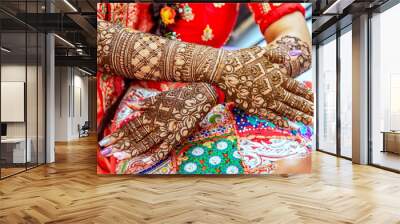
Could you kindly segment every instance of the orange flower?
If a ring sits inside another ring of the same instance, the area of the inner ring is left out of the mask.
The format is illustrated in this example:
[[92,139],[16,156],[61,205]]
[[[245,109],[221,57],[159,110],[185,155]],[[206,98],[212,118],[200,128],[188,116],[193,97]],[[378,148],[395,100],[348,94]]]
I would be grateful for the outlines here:
[[162,21],[165,25],[173,24],[175,22],[174,19],[176,15],[176,14],[175,10],[170,7],[166,6],[161,9],[160,13]]

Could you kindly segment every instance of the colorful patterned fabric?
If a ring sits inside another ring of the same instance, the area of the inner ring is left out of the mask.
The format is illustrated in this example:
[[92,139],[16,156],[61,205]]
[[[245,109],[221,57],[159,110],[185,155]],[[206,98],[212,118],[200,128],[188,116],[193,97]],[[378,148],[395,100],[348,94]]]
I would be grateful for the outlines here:
[[[117,99],[122,93],[125,86],[125,80],[121,77],[105,73],[99,69],[97,72],[97,126],[101,126],[100,125],[105,114],[108,110],[117,100]],[[110,133],[110,129],[105,129],[104,134],[106,135]]]
[[[200,123],[199,129],[189,137],[187,142],[176,149],[167,159],[156,164],[150,164],[140,167],[134,163],[135,159],[118,161],[116,173],[127,174],[140,170],[141,174],[267,174],[275,173],[279,168],[275,161],[297,158],[309,157],[312,150],[312,128],[301,123],[289,122],[290,128],[279,128],[267,120],[249,115],[231,105],[217,104]],[[118,128],[123,122],[141,115],[135,109],[140,101],[156,94],[162,89],[172,88],[170,84],[158,88],[146,86],[146,82],[132,84],[121,102],[114,119],[113,129]]]
[[[179,5],[181,9],[179,15],[183,18],[177,20],[175,24],[169,25],[170,28],[176,33],[177,37],[183,41],[216,47],[221,47],[228,40],[229,36],[233,29],[238,15],[239,4],[235,3],[226,3],[219,7],[211,3],[183,3]],[[190,8],[190,15],[188,12]],[[193,19],[187,19],[188,17]],[[219,18],[217,19],[211,19],[213,18]]]
[[150,15],[149,11],[150,3],[142,3],[138,4],[134,3],[133,4],[119,3],[97,3],[97,18],[99,19],[106,20],[111,22],[120,24],[127,27],[145,32],[149,32],[153,25],[154,24]]
[[238,151],[237,146],[237,140],[236,136],[224,136],[223,138],[211,139],[203,143],[190,143],[188,150],[179,159],[180,163],[178,173],[181,174],[243,174],[243,169],[241,161],[241,157]]
[[[127,174],[133,173],[148,174],[261,174],[280,173],[281,168],[280,161],[290,161],[303,158],[309,158],[311,154],[311,142],[312,128],[299,123],[289,122],[290,128],[285,129],[279,128],[267,120],[248,115],[231,105],[221,103],[214,107],[201,123],[197,131],[182,145],[172,152],[168,158],[155,164],[139,164],[133,159],[119,160],[118,153],[108,158],[103,157],[98,153],[98,173],[104,174],[108,173]],[[174,24],[170,25],[175,32],[175,36],[184,41],[198,43],[216,47],[220,47],[224,44],[233,28],[238,11],[238,4],[228,3],[181,3],[179,13],[181,18]],[[137,104],[144,99],[160,92],[179,87],[186,84],[180,83],[134,81],[130,86],[119,105],[112,122],[108,124],[104,133],[105,135],[118,128],[124,123],[140,115]],[[152,23],[149,14],[149,4],[100,3],[98,7],[98,18],[119,23],[132,28],[147,32],[151,29]],[[122,78],[112,75],[105,75],[99,68],[98,77],[98,124],[102,120],[107,110],[121,94],[125,84]],[[294,12],[283,7],[270,7],[278,16],[268,18],[269,24],[277,20],[283,15]],[[262,15],[265,19],[267,14],[260,14],[254,11],[257,22]],[[253,10],[261,5],[261,3],[255,3],[249,5]],[[260,28],[266,24],[259,22]],[[291,7],[300,7],[294,3]]]

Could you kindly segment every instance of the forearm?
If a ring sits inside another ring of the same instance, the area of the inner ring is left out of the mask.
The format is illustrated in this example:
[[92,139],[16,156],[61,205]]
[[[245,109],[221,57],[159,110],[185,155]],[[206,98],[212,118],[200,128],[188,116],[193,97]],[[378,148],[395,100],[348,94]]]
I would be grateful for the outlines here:
[[311,36],[307,27],[307,25],[303,15],[299,12],[294,12],[283,17],[279,20],[269,26],[265,31],[264,36],[268,43],[271,43],[283,36],[287,35],[296,37],[300,39],[306,43],[311,47]]
[[[311,63],[311,55],[308,44],[296,37],[290,36],[283,36],[265,48],[257,46],[240,50],[230,51],[167,39],[149,34],[122,28],[106,22],[98,21],[98,64],[115,73],[132,79],[145,80],[191,82],[202,82],[216,85],[221,88],[225,95],[227,101],[236,103],[239,107],[252,114],[267,116],[271,110],[297,120],[302,119],[303,114],[299,110],[310,113],[311,103],[307,101],[312,99],[312,93],[290,78],[298,75],[308,69]],[[289,110],[292,106],[297,110]]]
[[98,48],[97,52],[98,60],[98,64],[104,66],[104,68],[117,74],[133,79],[144,80],[167,81],[194,82],[205,82],[212,83],[216,80],[217,69],[223,54],[223,50],[200,45],[171,40],[146,33],[139,32],[129,29],[120,27],[104,21],[98,21]]
[[[308,43],[297,37],[300,32],[296,32],[289,28],[285,28],[279,21],[268,28],[268,38],[275,38],[268,46],[267,49],[256,47],[235,51],[227,51],[206,46],[172,40],[146,33],[138,32],[102,21],[98,21],[98,51],[97,49],[98,64],[108,70],[131,79],[162,81],[199,82],[216,83],[221,85],[221,81],[224,82],[223,76],[232,73],[238,72],[244,66],[249,68],[248,64],[255,60],[264,58],[274,63],[286,63],[290,71],[285,72],[293,77],[298,75],[308,69],[311,63],[311,55]],[[289,33],[290,35],[282,36]]]

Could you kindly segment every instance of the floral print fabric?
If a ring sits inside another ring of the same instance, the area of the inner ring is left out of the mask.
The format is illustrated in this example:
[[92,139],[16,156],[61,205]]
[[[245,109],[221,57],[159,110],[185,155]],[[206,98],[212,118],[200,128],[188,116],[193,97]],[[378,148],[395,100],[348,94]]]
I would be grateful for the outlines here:
[[[148,174],[267,174],[280,173],[279,161],[310,157],[312,149],[312,128],[299,122],[289,122],[289,128],[278,128],[271,122],[256,116],[248,115],[232,105],[217,104],[200,123],[198,130],[189,137],[188,141],[174,150],[168,158],[156,164],[140,167],[135,167],[133,160],[117,160],[116,173],[125,174],[135,173]],[[144,82],[132,84],[123,99],[115,115],[113,128],[117,128],[120,123],[129,119],[133,119],[138,115],[134,109],[140,101],[167,89],[171,89],[171,85],[165,85],[161,84],[157,87],[149,88]]]

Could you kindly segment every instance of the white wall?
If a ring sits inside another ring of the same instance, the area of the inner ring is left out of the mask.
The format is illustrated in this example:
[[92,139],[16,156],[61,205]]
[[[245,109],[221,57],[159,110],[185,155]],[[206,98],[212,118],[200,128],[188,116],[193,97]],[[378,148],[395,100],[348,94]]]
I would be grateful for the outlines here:
[[88,78],[81,72],[78,69],[70,67],[56,67],[55,76],[56,76],[55,107],[55,141],[67,141],[79,138],[78,125],[83,125],[85,121],[88,121]]
[[[26,82],[25,78],[26,72],[25,68],[29,74],[36,73],[36,67],[28,65],[26,69],[25,65],[13,64],[5,64],[1,66],[1,81],[8,82],[15,81],[22,82]],[[7,122],[7,137],[25,137],[25,122]],[[35,104],[27,105],[36,108],[36,89],[31,88],[27,88],[27,103],[35,102]],[[36,124],[36,114],[27,113],[28,122],[35,120]],[[29,80],[29,85],[36,85],[36,81],[32,82],[34,80]],[[7,108],[1,108],[1,110],[7,110]],[[28,125],[28,128],[34,126],[32,125]]]
[[[8,65],[2,65],[1,68],[1,81],[18,81],[25,82],[25,64],[23,65],[14,64],[10,64]],[[23,122],[14,122],[10,123],[7,123],[7,137],[25,137],[25,123]],[[1,110],[5,110],[7,108],[1,108]]]
[[88,78],[80,75],[75,75],[74,78],[74,90],[73,94],[76,94],[72,97],[74,97],[74,115],[72,121],[72,136],[77,137],[79,133],[77,128],[78,124],[83,125],[85,121],[88,121]]
[[67,141],[69,137],[68,136],[68,122],[69,112],[68,110],[69,106],[68,102],[69,98],[68,94],[69,92],[69,68],[65,67],[56,67],[55,70],[55,141]]
[[[25,64],[3,64],[1,67],[1,82],[22,82],[26,83],[26,109],[25,106],[21,110],[26,110],[27,120],[22,122],[6,122],[7,126],[7,138],[25,138],[25,134],[29,140],[31,150],[32,160],[34,163],[38,157],[40,163],[44,163],[44,132],[45,134],[44,127],[44,84],[43,79],[44,75],[40,66],[32,65],[25,66]],[[10,109],[8,108],[1,108],[2,111]],[[40,155],[37,157],[37,152]]]

